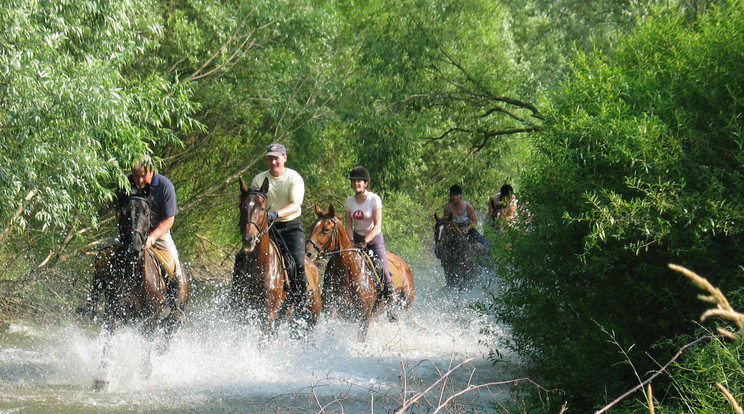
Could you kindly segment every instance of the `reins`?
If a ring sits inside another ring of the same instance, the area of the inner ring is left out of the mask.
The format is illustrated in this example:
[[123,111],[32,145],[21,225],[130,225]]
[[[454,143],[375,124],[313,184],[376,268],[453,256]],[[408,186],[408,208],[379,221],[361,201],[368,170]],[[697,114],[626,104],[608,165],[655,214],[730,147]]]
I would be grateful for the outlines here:
[[[320,216],[321,219],[328,219],[334,224],[330,241],[327,248],[323,249],[311,240],[309,242],[318,253],[319,257],[324,258],[329,256],[346,252],[356,252],[366,261],[375,277],[380,281],[380,276],[372,261],[372,258],[362,249],[357,247],[344,249],[340,248],[340,242],[338,236],[337,238],[339,221],[334,217],[328,216]],[[335,243],[339,248],[335,250],[330,250]]]
[[325,257],[346,252],[361,252],[362,249],[357,248],[343,249],[339,248],[335,250],[331,250],[334,245],[339,245],[338,232],[338,222],[335,217],[327,216],[320,216],[321,219],[325,219],[329,220],[334,224],[331,236],[331,240],[327,243],[327,247],[322,247],[317,245],[314,241],[310,240],[309,242],[318,253],[319,257]]
[[[261,240],[269,231],[273,226],[273,222],[269,223],[266,229],[262,230],[257,222],[249,218],[248,218],[246,224],[250,224],[254,225],[259,232],[257,239]],[[263,192],[256,190],[250,189],[246,194],[246,196],[251,195],[257,195],[261,196],[266,201],[266,196]],[[267,216],[267,222],[268,220],[268,207],[264,211],[264,215]]]

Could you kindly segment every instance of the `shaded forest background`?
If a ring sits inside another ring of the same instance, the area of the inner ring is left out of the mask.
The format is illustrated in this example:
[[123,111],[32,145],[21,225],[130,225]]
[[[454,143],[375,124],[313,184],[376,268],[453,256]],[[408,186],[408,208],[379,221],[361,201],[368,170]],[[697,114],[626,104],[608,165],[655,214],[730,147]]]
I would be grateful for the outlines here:
[[[195,277],[226,279],[239,241],[237,214],[238,181],[265,169],[265,145],[281,141],[289,150],[288,166],[302,173],[307,189],[302,218],[309,229],[314,205],[341,204],[350,191],[346,177],[350,167],[361,163],[371,171],[373,188],[385,201],[385,235],[389,248],[414,264],[418,257],[431,258],[433,214],[442,210],[451,184],[462,184],[466,196],[480,212],[502,184],[510,183],[535,216],[532,226],[492,235],[501,290],[479,308],[510,327],[513,336],[505,346],[521,354],[533,378],[581,412],[603,405],[661,367],[679,348],[707,330],[694,322],[705,308],[691,283],[666,267],[671,261],[695,270],[726,292],[735,306],[742,303],[742,145],[744,6],[738,1],[525,1],[521,0],[333,1],[226,1],[84,0],[47,2],[6,0],[0,7],[0,304],[3,319],[70,315],[85,296],[94,254],[115,232],[110,202],[134,157],[151,152],[177,187],[180,209],[173,232],[184,262]],[[735,357],[741,344],[710,340],[677,362],[679,370],[656,381],[658,403],[672,412],[723,412],[730,404],[708,385],[726,383],[737,401],[743,401],[742,371]],[[534,412],[557,412],[558,408],[535,398]],[[639,395],[623,409],[649,411]]]

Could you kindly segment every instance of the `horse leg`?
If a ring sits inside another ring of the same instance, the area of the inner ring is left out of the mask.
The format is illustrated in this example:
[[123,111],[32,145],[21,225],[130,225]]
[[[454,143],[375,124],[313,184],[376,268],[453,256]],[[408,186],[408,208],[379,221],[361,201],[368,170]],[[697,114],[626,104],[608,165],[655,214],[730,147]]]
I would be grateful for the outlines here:
[[159,351],[163,352],[166,350],[172,336],[185,322],[185,317],[184,308],[188,300],[189,292],[188,277],[182,268],[182,274],[178,277],[174,277],[167,288],[166,297],[167,307],[171,310],[162,323],[164,344]]
[[146,380],[150,378],[152,373],[153,369],[151,358],[153,341],[153,337],[146,337],[144,338],[145,342],[143,349],[143,352],[141,356],[140,367],[140,373],[141,379]]
[[369,318],[363,318],[360,322],[360,330],[359,339],[361,342],[365,342],[368,331],[369,325]]
[[113,334],[112,330],[108,327],[104,326],[101,333],[102,340],[103,342],[101,355],[101,359],[96,376],[93,382],[93,387],[95,391],[107,391],[110,383],[109,373],[109,365],[108,356],[111,345],[111,342]]

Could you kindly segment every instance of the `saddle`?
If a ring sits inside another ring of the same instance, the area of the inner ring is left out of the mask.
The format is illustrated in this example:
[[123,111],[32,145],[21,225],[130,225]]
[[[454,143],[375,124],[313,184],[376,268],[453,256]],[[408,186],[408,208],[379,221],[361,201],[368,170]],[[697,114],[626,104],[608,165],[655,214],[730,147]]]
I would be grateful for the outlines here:
[[[154,247],[150,248],[159,266],[165,270],[167,281],[170,281],[174,277],[176,269],[176,263],[172,256],[165,250]],[[108,246],[98,253],[94,265],[95,271],[100,274],[104,272],[113,258],[117,253],[121,245],[115,244]]]
[[[361,250],[373,270],[375,275],[376,285],[380,291],[383,287],[383,277],[384,273],[383,264],[381,258],[370,249],[366,248]],[[402,273],[394,266],[387,266],[394,286],[401,286],[403,283]]]
[[175,261],[171,255],[165,250],[154,247],[150,248],[161,268],[165,270],[167,275],[167,279],[170,280],[174,277],[176,269],[176,265]]
[[[284,284],[289,287],[291,283],[290,282],[297,275],[297,265],[293,257],[290,253],[280,234],[271,227],[269,233],[271,242],[280,253],[280,257],[282,261],[282,267],[284,270]],[[306,277],[308,283],[306,289],[307,291],[311,291],[317,288],[310,279]]]

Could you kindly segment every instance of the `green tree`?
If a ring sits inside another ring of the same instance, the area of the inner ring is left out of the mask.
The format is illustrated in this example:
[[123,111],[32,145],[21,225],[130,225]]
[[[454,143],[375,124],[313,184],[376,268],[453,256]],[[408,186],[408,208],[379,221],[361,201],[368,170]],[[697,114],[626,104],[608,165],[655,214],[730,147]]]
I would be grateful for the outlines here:
[[174,129],[187,130],[197,124],[189,116],[195,108],[189,99],[190,90],[182,84],[153,73],[126,75],[126,67],[154,48],[162,34],[162,25],[156,15],[157,5],[150,1],[91,1],[61,2],[53,6],[33,1],[9,0],[0,7],[0,86],[3,95],[0,104],[0,166],[0,244],[5,248],[13,244],[8,241],[20,238],[38,248],[46,244],[57,250],[68,242],[77,227],[95,220],[98,207],[111,199],[111,187],[125,183],[121,167],[138,155],[149,152],[150,144],[178,144]]
[[627,351],[638,373],[643,374],[677,350],[655,344],[693,330],[690,320],[698,316],[701,309],[689,284],[665,267],[670,261],[695,269],[704,268],[711,281],[726,291],[739,289],[741,273],[736,255],[742,244],[742,160],[741,119],[744,79],[739,64],[744,48],[744,9],[739,1],[731,1],[724,7],[714,7],[690,24],[682,11],[667,11],[645,21],[634,34],[620,43],[616,53],[581,55],[574,64],[570,81],[552,98],[546,113],[545,130],[540,133],[533,168],[524,179],[535,216],[535,232],[513,238],[513,248],[506,253],[511,264],[497,306],[499,316],[513,328],[513,347],[528,358],[534,373],[570,394],[575,408],[585,409],[623,391],[636,381],[634,371],[619,364],[625,359],[603,331],[614,333],[616,342]]

